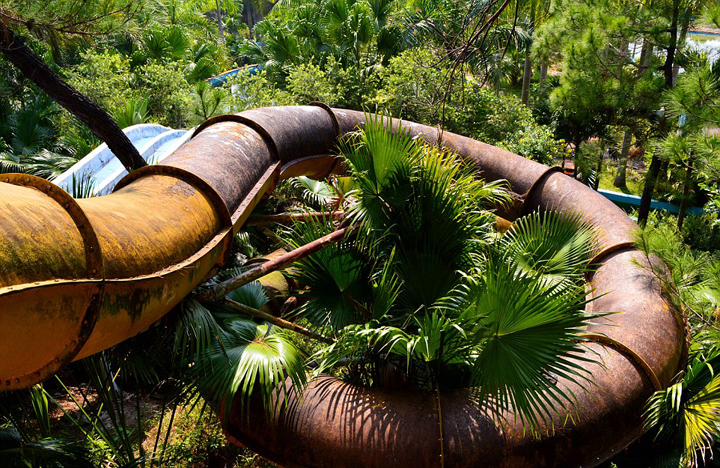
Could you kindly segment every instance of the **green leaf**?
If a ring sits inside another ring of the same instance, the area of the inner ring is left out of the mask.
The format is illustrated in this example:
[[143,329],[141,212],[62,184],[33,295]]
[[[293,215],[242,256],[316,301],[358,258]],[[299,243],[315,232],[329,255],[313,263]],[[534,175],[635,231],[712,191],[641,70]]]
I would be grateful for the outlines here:
[[[222,416],[228,417],[231,406],[231,401],[235,398],[239,399],[240,408],[248,415],[248,410],[254,396],[259,397],[265,410],[272,414],[277,408],[273,395],[288,392],[301,392],[306,383],[304,360],[301,353],[295,346],[288,335],[267,324],[258,324],[252,321],[238,318],[227,323],[227,332],[223,335],[220,343],[215,343],[207,359],[200,360],[197,364],[198,385],[206,395],[222,408]],[[286,377],[292,382],[291,386],[286,386]]]
[[505,257],[494,254],[490,256],[484,276],[469,286],[470,305],[463,316],[465,323],[475,324],[470,333],[482,342],[479,354],[474,361],[473,379],[482,407],[497,416],[511,407],[518,418],[533,429],[538,429],[553,414],[574,403],[574,396],[560,389],[555,383],[562,378],[583,386],[592,378],[582,364],[593,359],[582,356],[584,349],[579,335],[592,317],[584,313],[583,309],[587,302],[583,288],[567,289],[557,283],[548,285],[541,276],[525,274],[520,267]]

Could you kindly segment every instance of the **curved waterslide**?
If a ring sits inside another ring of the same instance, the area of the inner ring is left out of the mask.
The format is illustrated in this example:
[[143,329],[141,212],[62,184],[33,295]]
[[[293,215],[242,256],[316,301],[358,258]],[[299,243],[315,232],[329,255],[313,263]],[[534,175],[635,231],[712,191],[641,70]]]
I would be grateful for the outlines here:
[[206,81],[213,87],[218,87],[226,83],[228,79],[235,76],[241,72],[245,71],[250,75],[254,75],[261,71],[263,67],[262,65],[252,64],[228,70],[216,76],[207,79]]
[[[104,142],[92,151],[66,171],[53,180],[53,183],[69,193],[73,192],[74,185],[83,180],[89,180],[92,184],[94,195],[108,195],[116,185],[128,172]],[[184,130],[174,130],[164,126],[155,124],[138,124],[122,129],[143,158],[150,164],[155,164],[161,162],[192,136],[192,131]]]
[[[69,362],[101,351],[146,329],[221,266],[230,250],[230,242],[262,195],[271,191],[278,178],[300,175],[323,177],[341,168],[331,154],[337,137],[363,124],[365,116],[359,112],[309,106],[259,109],[212,119],[197,129],[193,138],[164,160],[164,165],[147,166],[126,176],[108,196],[77,200],[47,181],[24,175],[0,175],[0,376],[2,389],[22,388],[44,379]],[[246,445],[287,467],[438,467],[441,453],[446,467],[595,466],[640,435],[642,406],[653,390],[669,385],[685,358],[683,319],[663,299],[659,282],[645,268],[648,260],[631,245],[636,226],[619,208],[589,188],[556,171],[503,150],[464,137],[405,121],[402,127],[431,143],[441,142],[478,166],[479,175],[488,180],[507,179],[517,199],[503,216],[513,218],[540,208],[578,212],[597,229],[601,249],[591,278],[592,312],[621,312],[601,319],[587,330],[588,346],[602,362],[589,365],[595,385],[585,390],[559,380],[577,396],[577,410],[551,417],[555,435],[535,439],[509,414],[502,426],[481,415],[462,390],[441,397],[443,437],[439,438],[435,396],[427,394],[394,392],[356,387],[325,376],[313,382],[301,402],[293,400],[273,418],[266,419],[258,412],[245,419],[236,412],[224,428],[230,439]]]

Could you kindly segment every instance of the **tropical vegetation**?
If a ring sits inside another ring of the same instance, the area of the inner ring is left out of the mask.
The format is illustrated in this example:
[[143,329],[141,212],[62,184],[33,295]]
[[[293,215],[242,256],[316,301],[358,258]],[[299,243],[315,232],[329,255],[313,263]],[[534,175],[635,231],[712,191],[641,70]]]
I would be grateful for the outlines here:
[[[43,91],[55,76],[98,106],[120,129],[143,122],[188,129],[214,116],[257,107],[315,102],[400,117],[475,138],[549,165],[563,166],[569,175],[596,189],[616,190],[640,197],[638,211],[628,210],[643,228],[636,242],[648,256],[662,258],[672,272],[655,271],[673,305],[686,315],[690,340],[687,370],[647,402],[645,436],[605,466],[714,466],[719,434],[720,224],[720,62],[716,35],[720,27],[720,5],[717,1],[673,0],[630,2],[619,0],[285,0],[273,1],[207,0],[4,0],[0,8],[0,172],[24,172],[52,180],[108,138],[76,108]],[[202,301],[202,292],[188,299],[153,328],[126,343],[75,364],[39,387],[0,395],[0,466],[265,466],[255,454],[228,446],[210,409],[233,397],[249,404],[252,395],[272,410],[273,392],[299,390],[322,371],[361,385],[441,392],[457,387],[476,387],[480,410],[497,414],[512,405],[531,432],[543,423],[534,417],[572,408],[571,394],[544,401],[539,394],[557,391],[549,373],[591,386],[591,377],[574,363],[595,358],[584,351],[580,328],[597,317],[585,311],[584,277],[594,250],[593,230],[571,216],[539,212],[518,220],[507,234],[496,231],[493,210],[511,197],[502,182],[479,181],[456,155],[388,132],[377,121],[341,142],[337,150],[349,168],[348,176],[316,181],[300,178],[285,182],[257,210],[258,214],[305,213],[304,222],[246,227],[235,239],[232,264],[204,286],[206,290],[244,274],[251,260],[281,249],[290,250],[343,229],[342,240],[296,262],[277,287],[264,279],[239,286],[216,301]],[[17,37],[47,70],[30,77],[15,60],[7,39]],[[676,205],[677,215],[650,210],[652,198]],[[207,79],[233,68],[243,69],[217,87]],[[75,196],[92,196],[92,183],[78,179]],[[692,206],[705,208],[702,215],[689,215]]]

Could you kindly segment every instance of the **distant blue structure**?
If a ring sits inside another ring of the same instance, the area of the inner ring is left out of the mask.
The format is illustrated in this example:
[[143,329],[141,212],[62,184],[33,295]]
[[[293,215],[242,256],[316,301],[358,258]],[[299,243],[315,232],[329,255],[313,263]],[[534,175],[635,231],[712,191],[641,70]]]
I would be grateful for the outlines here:
[[[641,197],[617,192],[600,189],[598,192],[617,205],[621,207],[631,208],[640,206]],[[670,203],[653,200],[651,202],[651,209],[666,211],[675,214],[679,214],[679,206]],[[695,215],[701,215],[705,212],[702,207],[688,207],[686,210],[686,214]]]
[[254,75],[258,73],[263,67],[259,65],[247,65],[245,66],[226,71],[218,75],[207,80],[209,84],[213,87],[218,87],[226,83],[229,78],[234,76],[243,71],[247,72],[250,75]]

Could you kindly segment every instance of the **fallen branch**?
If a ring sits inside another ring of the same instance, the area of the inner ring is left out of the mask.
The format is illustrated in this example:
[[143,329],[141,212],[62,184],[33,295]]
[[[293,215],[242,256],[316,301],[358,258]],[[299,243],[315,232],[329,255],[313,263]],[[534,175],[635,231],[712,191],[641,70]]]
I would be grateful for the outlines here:
[[320,212],[300,213],[285,213],[273,215],[263,215],[251,216],[245,223],[246,226],[263,226],[279,224],[290,224],[296,222],[300,222],[318,220],[329,220],[338,221],[343,219],[346,214],[342,211],[334,211],[327,213]]
[[254,318],[260,319],[284,329],[290,330],[309,337],[329,344],[333,343],[332,339],[296,324],[274,316],[258,309],[253,308],[229,299],[222,299],[219,303],[236,311]]
[[350,227],[344,227],[283,255],[263,263],[247,271],[236,277],[213,286],[201,292],[196,296],[198,300],[208,302],[221,300],[229,292],[258,279],[272,272],[283,269],[300,260],[330,245],[338,242],[344,239],[349,232],[354,229]]

